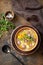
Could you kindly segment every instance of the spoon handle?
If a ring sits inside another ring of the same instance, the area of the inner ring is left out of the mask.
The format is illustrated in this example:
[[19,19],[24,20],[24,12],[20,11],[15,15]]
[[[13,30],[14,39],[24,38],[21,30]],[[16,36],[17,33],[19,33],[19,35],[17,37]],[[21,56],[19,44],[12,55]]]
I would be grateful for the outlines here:
[[25,65],[24,62],[23,62],[11,52],[10,54],[16,58],[22,65]]

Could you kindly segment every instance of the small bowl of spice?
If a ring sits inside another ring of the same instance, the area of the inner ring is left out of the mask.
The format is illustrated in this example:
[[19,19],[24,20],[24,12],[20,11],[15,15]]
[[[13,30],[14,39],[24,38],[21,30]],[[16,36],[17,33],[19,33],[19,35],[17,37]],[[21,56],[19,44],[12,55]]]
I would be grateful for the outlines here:
[[12,11],[7,11],[5,14],[6,19],[11,20],[14,18],[14,12]]

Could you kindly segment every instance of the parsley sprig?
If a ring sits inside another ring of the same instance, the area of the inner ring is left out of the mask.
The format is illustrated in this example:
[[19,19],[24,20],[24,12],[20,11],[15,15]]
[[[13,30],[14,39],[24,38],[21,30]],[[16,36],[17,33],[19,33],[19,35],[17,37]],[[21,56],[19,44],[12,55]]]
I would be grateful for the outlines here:
[[5,14],[3,13],[1,14],[0,15],[0,37],[1,37],[3,32],[8,31],[11,29],[14,29],[15,27],[15,26],[12,22],[8,21],[5,17]]

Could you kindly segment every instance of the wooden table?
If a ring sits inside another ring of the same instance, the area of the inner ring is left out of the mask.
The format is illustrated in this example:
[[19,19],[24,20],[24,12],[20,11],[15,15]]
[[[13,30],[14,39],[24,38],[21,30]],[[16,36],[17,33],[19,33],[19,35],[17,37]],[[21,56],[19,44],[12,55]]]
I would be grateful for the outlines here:
[[[12,51],[14,54],[15,55],[22,61],[27,65],[43,65],[43,43],[42,41],[40,47],[34,54],[27,56],[22,56],[20,55],[15,51],[14,50]],[[9,33],[2,39],[0,39],[0,65],[22,65],[15,59],[17,58],[15,58],[10,54],[6,54],[2,52],[2,46],[6,44],[7,44],[8,41],[9,44],[7,45],[11,45],[10,39],[11,37],[11,32],[13,31],[9,31]],[[16,27],[20,25],[23,25],[25,24],[32,25],[24,19],[24,18],[19,15],[17,15],[13,20],[12,22],[16,25]],[[6,42],[6,41],[7,41],[7,42]]]
[[[41,43],[39,49],[34,54],[28,56],[22,56],[17,53],[16,51],[12,51],[20,60],[23,61],[26,65],[43,65],[43,19],[41,20],[41,18],[39,16],[41,22],[31,22],[29,23],[29,22],[26,21],[23,17],[21,17],[20,15],[17,15],[16,18],[13,19],[13,21],[12,21],[16,26],[23,25],[23,24],[28,24],[28,25],[31,25],[31,24],[36,27],[40,32],[41,33]],[[9,43],[9,45],[11,45],[10,38],[11,38],[11,33],[12,33],[12,31],[9,31],[6,36],[4,35],[3,39],[0,39],[0,65],[22,65],[17,61],[16,58],[13,57],[11,54],[6,54],[2,52],[2,46],[8,43],[7,42]],[[11,2],[10,2],[11,0],[0,0],[0,2],[1,4],[0,4],[0,13],[8,11],[8,10],[12,10]],[[8,1],[9,1],[9,4]],[[3,1],[1,2],[1,1]],[[30,24],[30,23],[32,23]],[[6,42],[6,41],[8,41]],[[3,5],[2,5],[3,4]],[[7,5],[8,5],[8,6]],[[7,6],[7,7],[6,6]],[[36,12],[37,13],[37,12]]]

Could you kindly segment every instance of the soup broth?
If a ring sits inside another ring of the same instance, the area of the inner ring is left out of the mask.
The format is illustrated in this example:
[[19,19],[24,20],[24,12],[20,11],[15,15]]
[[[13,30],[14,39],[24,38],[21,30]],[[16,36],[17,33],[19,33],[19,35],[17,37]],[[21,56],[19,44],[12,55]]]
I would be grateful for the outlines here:
[[37,45],[38,41],[38,36],[35,30],[31,28],[27,27],[20,29],[16,34],[14,39],[16,42],[15,43],[18,48],[23,51],[30,51],[34,49]]

